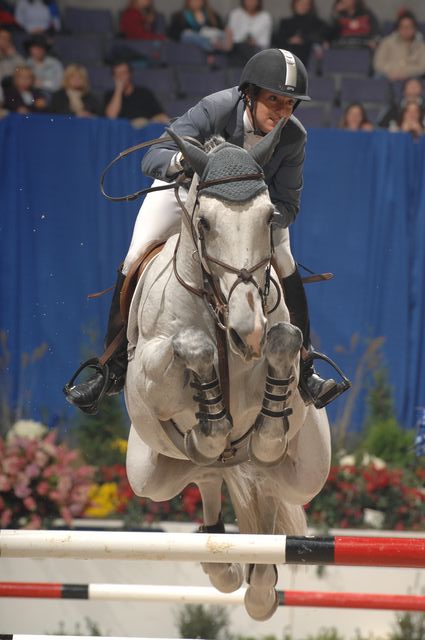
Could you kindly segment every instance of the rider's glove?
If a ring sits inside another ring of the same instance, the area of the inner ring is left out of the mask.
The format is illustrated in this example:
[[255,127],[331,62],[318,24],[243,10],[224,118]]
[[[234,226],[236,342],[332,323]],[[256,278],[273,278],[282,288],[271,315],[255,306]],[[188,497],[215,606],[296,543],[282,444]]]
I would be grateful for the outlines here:
[[272,227],[283,228],[287,228],[292,221],[290,214],[286,211],[282,212],[275,208],[272,219]]
[[180,174],[184,175],[184,177],[191,181],[194,173],[192,168],[188,165],[181,152],[179,152],[174,155],[172,159],[167,173],[171,175]]

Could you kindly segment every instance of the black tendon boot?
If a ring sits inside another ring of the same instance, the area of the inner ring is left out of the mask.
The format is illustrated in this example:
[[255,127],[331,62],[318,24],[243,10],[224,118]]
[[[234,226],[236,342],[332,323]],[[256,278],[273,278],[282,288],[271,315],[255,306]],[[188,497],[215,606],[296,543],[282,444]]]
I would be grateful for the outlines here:
[[[305,403],[313,403],[316,408],[323,408],[351,386],[351,384],[336,365],[326,356],[313,350],[310,340],[310,326],[307,299],[305,294],[303,282],[297,268],[292,275],[282,280],[286,304],[289,310],[291,322],[301,330],[303,335],[303,346],[308,352],[308,356],[300,359],[300,375],[299,386]],[[315,370],[313,363],[315,359],[322,359],[329,363],[342,377],[342,382],[338,383],[332,378],[326,380],[319,376]]]
[[[89,360],[81,366],[68,384],[63,389],[67,401],[81,409],[84,413],[93,414],[97,413],[104,395],[113,395],[119,393],[124,385],[127,366],[127,341],[124,322],[120,310],[120,293],[126,277],[119,271],[112,299],[105,342],[105,350],[116,339],[117,344],[104,365],[96,358]],[[87,367],[94,369],[94,374],[84,382],[74,385],[74,379]]]

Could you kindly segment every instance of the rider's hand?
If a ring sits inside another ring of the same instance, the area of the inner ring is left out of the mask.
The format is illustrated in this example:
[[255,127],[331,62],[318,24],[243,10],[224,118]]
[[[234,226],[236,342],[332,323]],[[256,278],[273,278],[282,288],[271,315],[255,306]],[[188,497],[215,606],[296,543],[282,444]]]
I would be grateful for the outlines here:
[[279,211],[276,208],[273,214],[271,223],[272,227],[285,228],[287,228],[292,221],[287,213]]

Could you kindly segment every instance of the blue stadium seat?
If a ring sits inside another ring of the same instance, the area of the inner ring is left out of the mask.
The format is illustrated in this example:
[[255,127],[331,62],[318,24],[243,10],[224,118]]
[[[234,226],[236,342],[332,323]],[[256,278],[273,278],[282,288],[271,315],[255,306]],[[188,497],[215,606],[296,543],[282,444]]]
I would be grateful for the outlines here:
[[325,50],[322,62],[322,71],[323,75],[333,74],[358,75],[369,76],[371,69],[371,57],[369,49],[331,49]]
[[187,44],[170,41],[164,41],[164,58],[167,65],[173,66],[188,65],[197,66],[206,64],[206,53],[197,46],[191,44]]
[[177,70],[178,95],[182,97],[187,96],[204,96],[224,89],[228,87],[227,75],[225,70],[219,70],[211,71],[207,66],[197,70],[180,67]]
[[366,78],[344,77],[341,79],[340,96],[340,102],[345,105],[352,102],[373,103],[385,104],[390,100],[391,94],[391,87],[389,81],[385,78]]
[[108,48],[107,57],[111,59],[114,57],[114,52],[120,57],[120,52],[131,51],[145,59],[147,66],[160,66],[165,64],[165,56],[163,44],[161,41],[138,40],[119,38],[114,38],[108,42]]
[[194,106],[194,102],[193,98],[169,98],[164,100],[163,104],[164,104],[165,111],[171,118],[175,118],[181,116],[193,106]]
[[325,105],[321,104],[313,104],[304,104],[298,108],[295,114],[299,119],[305,128],[321,128],[327,126],[327,109]]
[[91,86],[95,91],[102,92],[109,90],[114,88],[114,83],[111,72],[111,68],[104,66],[89,66],[87,68],[89,76]]
[[103,43],[102,38],[95,36],[90,37],[59,34],[55,36],[53,48],[53,51],[65,65],[72,63],[79,63],[87,66],[92,65],[101,65],[103,58]]
[[84,9],[76,7],[66,7],[63,17],[64,29],[74,34],[89,33],[96,33],[106,35],[112,35],[114,31],[113,17],[110,11],[105,9]]
[[318,77],[312,76],[309,80],[309,94],[314,101],[326,102],[329,104],[333,103],[335,95],[335,81],[332,76],[324,77]]
[[134,83],[138,86],[144,86],[150,89],[155,93],[159,93],[165,95],[175,96],[176,92],[176,82],[174,72],[172,68],[166,67],[168,68],[150,69],[148,68],[134,71],[133,74]]

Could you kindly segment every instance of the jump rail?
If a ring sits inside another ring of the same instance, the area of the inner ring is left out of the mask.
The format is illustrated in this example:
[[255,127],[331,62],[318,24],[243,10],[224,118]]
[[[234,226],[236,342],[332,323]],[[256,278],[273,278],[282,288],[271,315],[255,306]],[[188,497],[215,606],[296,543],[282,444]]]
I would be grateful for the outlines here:
[[[34,598],[100,600],[124,600],[168,603],[191,604],[238,605],[244,604],[245,588],[229,594],[222,593],[211,587],[192,587],[122,584],[81,584],[1,582],[0,587],[0,598]],[[287,590],[278,592],[279,606],[365,609],[403,611],[425,611],[425,596],[385,594],[298,591]]]
[[279,535],[189,534],[182,533],[176,534],[149,532],[138,533],[130,532],[0,530],[0,557],[32,558],[114,559],[213,562],[233,562],[267,564],[284,564],[327,565],[425,568],[425,539],[402,538],[333,536],[325,537],[304,537]]

